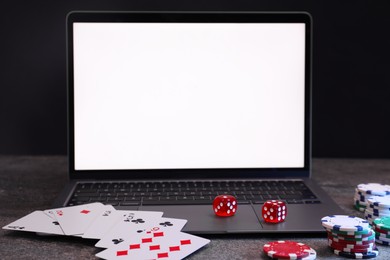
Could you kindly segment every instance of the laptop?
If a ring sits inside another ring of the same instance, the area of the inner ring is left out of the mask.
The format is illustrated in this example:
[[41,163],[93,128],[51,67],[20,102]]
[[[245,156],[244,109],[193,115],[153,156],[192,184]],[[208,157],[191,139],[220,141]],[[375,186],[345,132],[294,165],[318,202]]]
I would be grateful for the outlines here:
[[[312,24],[310,15],[306,13],[220,12],[72,12],[67,16],[68,100],[68,152],[70,180],[55,202],[56,207],[98,202],[112,205],[118,209],[150,211],[162,211],[166,217],[187,219],[188,223],[183,230],[195,234],[283,233],[324,233],[320,219],[324,216],[343,212],[310,178],[311,172],[311,42]],[[287,202],[288,215],[285,221],[277,225],[264,223],[262,216],[262,204],[271,198]],[[236,196],[239,208],[233,217],[219,217],[214,214],[212,204],[214,197],[224,194]]]

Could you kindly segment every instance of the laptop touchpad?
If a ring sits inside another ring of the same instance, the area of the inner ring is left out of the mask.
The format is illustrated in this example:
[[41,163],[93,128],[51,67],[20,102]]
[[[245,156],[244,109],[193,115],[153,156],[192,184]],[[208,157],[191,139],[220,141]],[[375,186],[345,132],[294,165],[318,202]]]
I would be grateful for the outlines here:
[[255,232],[262,229],[262,227],[251,205],[239,205],[237,212],[233,217],[219,217],[215,215],[212,209],[212,206],[204,205],[182,205],[178,206],[172,205],[165,205],[163,206],[143,206],[139,208],[139,210],[154,211],[160,211],[164,212],[163,217],[167,217],[183,219],[187,219],[188,221],[186,225],[183,229],[183,231],[191,233],[201,233],[205,234],[210,233],[228,233],[232,231],[236,232]]

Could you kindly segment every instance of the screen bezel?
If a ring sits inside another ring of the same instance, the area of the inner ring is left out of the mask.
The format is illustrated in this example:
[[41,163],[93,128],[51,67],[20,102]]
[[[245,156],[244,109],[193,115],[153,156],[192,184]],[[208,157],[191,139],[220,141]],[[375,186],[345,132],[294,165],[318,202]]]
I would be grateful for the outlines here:
[[[78,11],[69,13],[67,17],[67,70],[68,102],[68,145],[69,175],[71,179],[177,179],[238,178],[253,178],[306,177],[310,177],[311,157],[311,79],[312,74],[311,67],[312,62],[311,58],[312,50],[312,20],[310,14],[303,12],[286,13],[274,12],[82,12]],[[296,168],[248,168],[216,169],[172,169],[150,170],[146,169],[140,170],[75,170],[74,117],[74,93],[73,89],[74,85],[73,64],[73,22],[107,22],[114,23],[133,22],[152,23],[156,22],[161,23],[304,23],[306,32],[305,47],[305,104],[304,127],[304,167]]]

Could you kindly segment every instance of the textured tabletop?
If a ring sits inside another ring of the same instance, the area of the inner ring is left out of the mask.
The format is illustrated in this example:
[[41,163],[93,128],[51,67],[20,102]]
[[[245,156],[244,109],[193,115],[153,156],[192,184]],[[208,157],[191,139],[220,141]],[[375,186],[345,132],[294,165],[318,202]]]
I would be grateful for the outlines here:
[[[35,210],[43,210],[49,208],[67,180],[67,159],[63,156],[46,156],[30,157],[0,156],[0,223],[1,227]],[[319,184],[340,206],[348,214],[363,217],[363,213],[356,211],[353,207],[354,188],[360,183],[375,182],[390,184],[390,160],[354,159],[313,159],[313,177]],[[0,230],[0,259],[96,259],[94,255],[101,250],[94,247],[95,241],[76,238],[55,236],[51,237],[42,237],[32,233]],[[262,253],[262,246],[267,242],[275,240],[297,240],[307,244],[317,251],[317,259],[343,259],[330,252],[325,237],[272,235],[230,235],[228,236],[205,236],[212,241],[209,245],[191,255],[188,259],[270,259]],[[380,252],[376,259],[390,259],[390,247],[378,245]]]

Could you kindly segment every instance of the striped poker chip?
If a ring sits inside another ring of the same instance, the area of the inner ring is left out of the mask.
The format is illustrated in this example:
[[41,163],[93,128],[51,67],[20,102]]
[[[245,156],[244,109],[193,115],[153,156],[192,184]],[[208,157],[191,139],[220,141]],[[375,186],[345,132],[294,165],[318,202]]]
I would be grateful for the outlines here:
[[335,236],[331,235],[328,234],[328,238],[331,239],[336,242],[341,242],[355,244],[366,244],[373,240],[375,237],[375,233],[373,233],[370,237],[362,238],[348,238],[339,236]]
[[371,210],[375,210],[380,211],[390,212],[390,207],[383,207],[375,206],[372,204],[368,204],[368,206]]
[[368,214],[376,218],[379,217],[388,217],[390,216],[390,212],[388,213],[382,213],[374,212],[368,209],[366,209],[364,213],[367,214]]
[[353,236],[366,235],[370,233],[370,229],[366,229],[362,231],[344,231],[329,229],[325,228],[326,231],[331,233],[335,233],[339,235],[345,236],[345,235],[349,236]]
[[379,253],[378,249],[374,249],[371,252],[363,253],[344,252],[339,250],[332,250],[333,253],[339,256],[346,257],[344,258],[359,259],[368,259],[377,257]]
[[374,237],[376,238],[374,239],[379,240],[387,242],[390,242],[390,238],[387,238],[379,235]]
[[381,239],[377,239],[376,242],[377,243],[382,245],[389,246],[390,244],[389,242],[380,240]]
[[366,207],[366,209],[368,212],[373,213],[377,215],[384,216],[390,215],[390,210],[381,210],[376,208]]
[[263,248],[264,253],[268,255],[268,256],[272,258],[285,259],[300,259],[309,256],[311,251],[311,247],[303,243],[298,243],[300,242],[285,240],[287,241],[278,241],[270,242],[264,245]]
[[373,223],[374,226],[378,229],[386,231],[390,231],[390,217],[383,217],[379,218],[376,218]]
[[373,236],[376,233],[371,229],[369,229],[369,232],[365,234],[355,235],[348,235],[342,234],[335,232],[327,232],[328,236],[332,236],[343,239],[352,240],[363,240],[368,238],[369,237]]
[[386,235],[390,235],[390,231],[380,229],[376,227],[375,226],[374,230],[376,233],[380,233]]
[[381,196],[390,195],[390,186],[377,183],[368,183],[366,184],[359,184],[357,187],[358,191],[362,193],[373,195],[377,195]]
[[346,243],[341,243],[335,242],[329,239],[328,241],[328,245],[333,248],[336,249],[348,249],[346,248],[353,249],[364,250],[371,249],[374,247],[375,243],[375,239],[370,242],[369,244],[359,245],[352,244]]
[[352,232],[368,230],[369,228],[369,223],[368,221],[358,217],[353,216],[341,215],[330,215],[332,216],[327,216],[322,218],[321,220],[322,224],[325,228],[337,231],[343,231]]
[[374,207],[379,208],[383,208],[383,210],[388,209],[390,206],[390,196],[373,196],[369,198],[368,197],[367,202],[368,204],[373,206]]
[[381,238],[383,238],[390,239],[390,235],[384,234],[379,232],[375,232],[375,236]]

